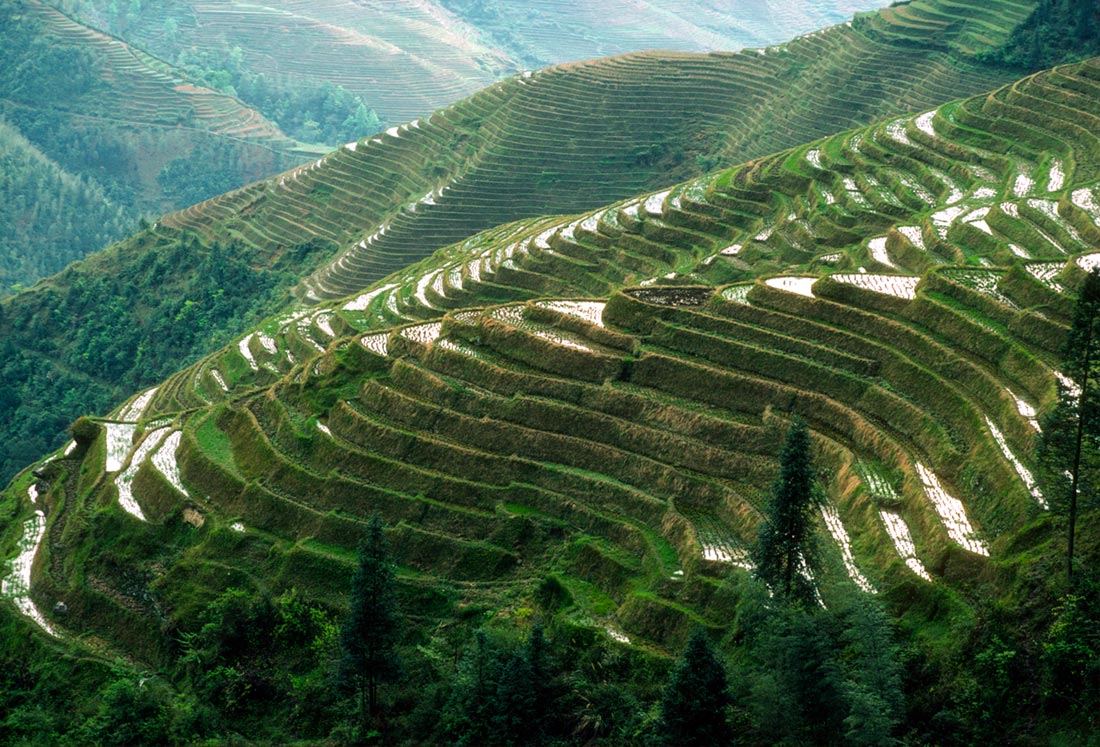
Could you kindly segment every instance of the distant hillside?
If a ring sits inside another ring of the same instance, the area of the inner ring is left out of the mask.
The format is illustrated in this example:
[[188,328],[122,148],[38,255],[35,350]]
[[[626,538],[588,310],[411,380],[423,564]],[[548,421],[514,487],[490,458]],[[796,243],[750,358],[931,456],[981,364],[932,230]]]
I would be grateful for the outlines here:
[[[885,116],[915,111],[1007,82],[1012,74],[969,58],[976,26],[990,43],[1007,37],[1031,6],[921,1],[906,12],[935,15],[939,21],[918,26],[895,10],[881,18],[875,14],[768,50],[706,55],[646,53],[559,67],[514,77],[437,113],[354,143],[308,165],[165,217],[113,252],[59,276],[7,304],[8,382],[20,394],[22,411],[0,411],[14,437],[0,444],[0,476],[28,461],[4,456],[7,449],[58,441],[65,423],[82,413],[76,402],[96,408],[157,380],[236,334],[241,316],[275,313],[296,283],[301,297],[338,297],[358,290],[434,251],[496,225],[538,215],[582,211]],[[189,247],[207,251],[215,241],[262,278],[233,294],[197,272],[203,262]],[[184,255],[172,281],[188,295],[168,300],[152,286],[126,291],[117,287],[117,277],[152,279],[153,252]],[[136,292],[172,313],[151,319],[147,305],[129,302],[125,294]],[[187,301],[207,326],[198,328],[171,305]],[[915,46],[923,33],[929,46]]]
[[[298,145],[265,119],[233,98],[189,84],[179,71],[104,34],[76,22],[36,0],[18,0],[0,6],[0,115],[4,120],[7,147],[26,141],[40,155],[23,157],[22,166],[6,171],[0,198],[12,213],[12,230],[4,236],[2,295],[14,282],[29,283],[63,268],[67,263],[134,230],[139,217],[181,207],[299,163],[304,157],[294,151]],[[36,169],[67,173],[70,186],[48,194],[34,180],[58,178],[32,174]],[[97,198],[62,196],[76,184]],[[38,214],[11,204],[38,203]],[[49,227],[41,225],[51,204]],[[27,159],[43,164],[30,169]]]
[[104,0],[55,0],[75,13],[175,62],[196,51],[216,60],[239,48],[244,65],[271,80],[335,83],[362,97],[388,124],[397,124],[449,104],[522,69],[652,49],[698,52],[770,45],[848,19],[855,12],[884,6],[885,0],[799,0],[781,3],[753,2],[730,4],[699,0],[606,1],[598,4],[573,0],[526,0],[519,2],[448,0],[381,2],[276,0],[260,4],[233,0],[218,3],[145,0],[137,4]]
[[[28,629],[123,660],[163,690],[158,702],[181,719],[200,703],[219,728],[282,739],[323,739],[336,713],[303,710],[295,696],[322,689],[324,667],[286,654],[324,645],[322,622],[344,616],[355,546],[372,513],[384,518],[396,562],[406,664],[416,672],[391,689],[389,729],[426,743],[454,738],[433,718],[465,684],[459,651],[542,621],[570,645],[571,699],[613,689],[632,706],[609,709],[605,723],[632,727],[621,743],[640,744],[658,690],[653,675],[701,627],[742,672],[754,632],[784,610],[765,602],[754,619],[750,548],[762,524],[785,433],[796,416],[808,422],[825,498],[814,518],[822,562],[813,575],[824,610],[848,610],[782,640],[805,643],[794,663],[785,645],[767,663],[770,673],[816,661],[830,635],[856,637],[848,651],[881,644],[904,681],[905,712],[882,730],[914,744],[1045,743],[1052,734],[1076,744],[1095,731],[1094,620],[1095,588],[1068,595],[1062,584],[1063,522],[1033,455],[1042,419],[1057,401],[1061,350],[1083,276],[1100,260],[1100,57],[1031,75],[992,90],[826,137],[579,214],[527,218],[474,235],[339,301],[285,311],[103,416],[81,420],[68,446],[24,471],[0,497],[11,516],[0,546],[21,546],[30,587],[8,587]],[[1094,578],[1100,554],[1099,508],[1090,496],[1080,523],[1080,566]],[[859,600],[874,599],[895,623],[842,629]],[[240,640],[247,620],[284,622],[276,656],[269,640]],[[745,710],[748,743],[768,745],[769,714]],[[564,714],[569,738],[585,743],[588,701]],[[309,173],[334,172],[360,151],[333,154]],[[761,686],[744,697],[783,704],[785,696]],[[882,744],[849,729],[841,745]],[[226,698],[226,684],[247,679],[258,685]],[[208,273],[233,258],[210,252]],[[314,623],[287,630],[303,608]],[[807,690],[837,686],[814,675]]]
[[1095,0],[1042,0],[1025,23],[1015,30],[1004,46],[990,55],[994,60],[1026,66],[1049,65],[1065,59],[1084,59],[1100,53],[1100,3]]
[[0,296],[17,284],[30,284],[42,277],[55,273],[69,263],[105,246],[133,229],[132,214],[109,200],[100,185],[84,177],[74,175],[46,156],[5,120],[0,117],[0,227]]

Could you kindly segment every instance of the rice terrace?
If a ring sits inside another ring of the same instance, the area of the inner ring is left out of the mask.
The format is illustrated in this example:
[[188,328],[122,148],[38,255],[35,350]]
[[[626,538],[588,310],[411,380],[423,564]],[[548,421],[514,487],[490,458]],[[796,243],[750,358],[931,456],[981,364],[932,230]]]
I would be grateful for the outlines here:
[[[99,81],[65,103],[35,103],[21,77],[0,72],[0,144],[57,180],[124,205],[128,194],[210,180],[186,165],[196,159],[234,183],[186,204],[134,200],[117,216],[141,216],[127,236],[0,295],[0,473],[0,744],[133,745],[1088,745],[1100,742],[1100,365],[1100,4],[1087,0],[913,0],[906,2],[682,3],[455,0],[306,2],[17,0],[0,33],[62,34]],[[117,135],[176,121],[227,146],[180,140],[155,163],[152,140],[129,153],[146,176],[125,183],[58,156],[76,140],[50,141],[36,118],[106,101]],[[43,42],[29,41],[18,59],[37,60]]]

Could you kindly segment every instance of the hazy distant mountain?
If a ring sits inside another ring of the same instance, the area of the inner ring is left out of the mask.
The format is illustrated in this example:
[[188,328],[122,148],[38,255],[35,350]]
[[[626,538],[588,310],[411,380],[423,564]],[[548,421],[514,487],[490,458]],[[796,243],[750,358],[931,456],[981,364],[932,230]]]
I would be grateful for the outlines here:
[[390,124],[413,118],[454,101],[520,69],[651,49],[690,51],[734,50],[783,42],[795,36],[850,19],[855,12],[887,6],[886,0],[746,0],[732,3],[713,0],[525,0],[331,0],[321,3],[304,0],[272,0],[261,4],[239,0],[208,2],[153,0],[126,3],[115,0],[58,0],[80,17],[88,18],[174,62],[197,52],[213,63],[239,47],[246,67],[271,78],[314,79],[337,83],[361,97]]

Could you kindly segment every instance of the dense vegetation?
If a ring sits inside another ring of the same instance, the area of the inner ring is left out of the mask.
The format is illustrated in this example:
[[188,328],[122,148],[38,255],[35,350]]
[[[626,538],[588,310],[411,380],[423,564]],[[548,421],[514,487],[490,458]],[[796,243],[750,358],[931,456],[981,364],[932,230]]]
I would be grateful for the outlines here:
[[101,248],[134,228],[130,216],[106,197],[102,187],[85,177],[75,176],[44,155],[13,127],[0,117],[0,225],[5,226],[0,241],[0,295],[58,271],[71,262]]
[[[78,415],[102,411],[131,391],[167,376],[193,355],[192,351],[225,344],[238,329],[254,322],[286,303],[286,289],[293,281],[295,272],[325,250],[319,245],[305,245],[287,252],[279,262],[262,270],[254,269],[234,244],[203,246],[193,235],[176,242],[156,242],[146,234],[141,259],[130,264],[124,276],[99,272],[95,264],[65,271],[61,276],[28,292],[22,304],[0,307],[0,373],[7,383],[0,393],[0,423],[12,436],[0,462],[0,473],[9,474],[34,456],[57,446],[57,438]],[[110,262],[115,251],[98,257],[96,262]]]
[[322,80],[272,79],[262,73],[255,73],[246,67],[240,48],[235,48],[227,54],[221,55],[193,50],[182,50],[175,63],[198,82],[215,90],[237,97],[254,107],[277,124],[284,132],[300,141],[335,146],[372,135],[382,129],[382,123],[363,99],[350,93],[344,87]]
[[1095,0],[1042,0],[1024,24],[1016,29],[1004,47],[991,53],[990,59],[1027,68],[1051,66],[1067,60],[1079,60],[1100,54],[1100,3]]
[[28,285],[132,232],[141,216],[185,206],[299,162],[301,157],[291,153],[294,143],[234,99],[183,85],[182,72],[117,43],[32,0],[22,0],[0,6],[0,157],[4,161],[0,181],[0,220],[6,229],[0,241],[0,296],[9,292],[14,284]]

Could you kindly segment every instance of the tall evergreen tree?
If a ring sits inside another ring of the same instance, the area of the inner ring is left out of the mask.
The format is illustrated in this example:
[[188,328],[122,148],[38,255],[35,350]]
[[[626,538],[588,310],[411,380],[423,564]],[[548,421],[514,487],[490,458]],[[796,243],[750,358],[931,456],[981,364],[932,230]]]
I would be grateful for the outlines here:
[[659,735],[666,744],[679,746],[728,745],[734,736],[728,717],[728,709],[732,702],[725,669],[712,650],[702,629],[697,629],[691,636],[682,657],[673,669],[661,701],[658,725]]
[[475,632],[474,639],[468,647],[458,665],[451,689],[451,693],[439,719],[440,741],[464,747],[470,745],[495,744],[500,742],[497,732],[499,711],[497,705],[503,674],[509,662],[500,644],[488,631],[481,629]]
[[1065,512],[1067,519],[1067,548],[1065,566],[1067,585],[1072,586],[1078,501],[1082,492],[1093,493],[1100,489],[1100,455],[1095,447],[1100,440],[1100,398],[1096,397],[1100,374],[1100,267],[1089,273],[1080,291],[1075,305],[1073,322],[1063,350],[1063,373],[1069,383],[1059,387],[1059,403],[1045,421],[1038,449],[1038,460],[1043,481],[1057,508]]
[[378,713],[378,690],[380,685],[396,681],[400,675],[401,669],[396,649],[400,633],[399,614],[394,585],[394,571],[380,518],[376,514],[370,518],[366,535],[358,548],[358,566],[353,577],[349,613],[340,630],[340,656],[338,680],[341,685],[358,693],[360,719],[365,720],[368,713],[373,716]]
[[813,543],[814,513],[820,499],[816,488],[808,428],[800,417],[793,423],[780,456],[780,474],[772,486],[772,497],[767,516],[762,524],[752,556],[758,577],[788,600],[810,603],[816,598],[813,583],[807,574],[814,566],[815,556]]

